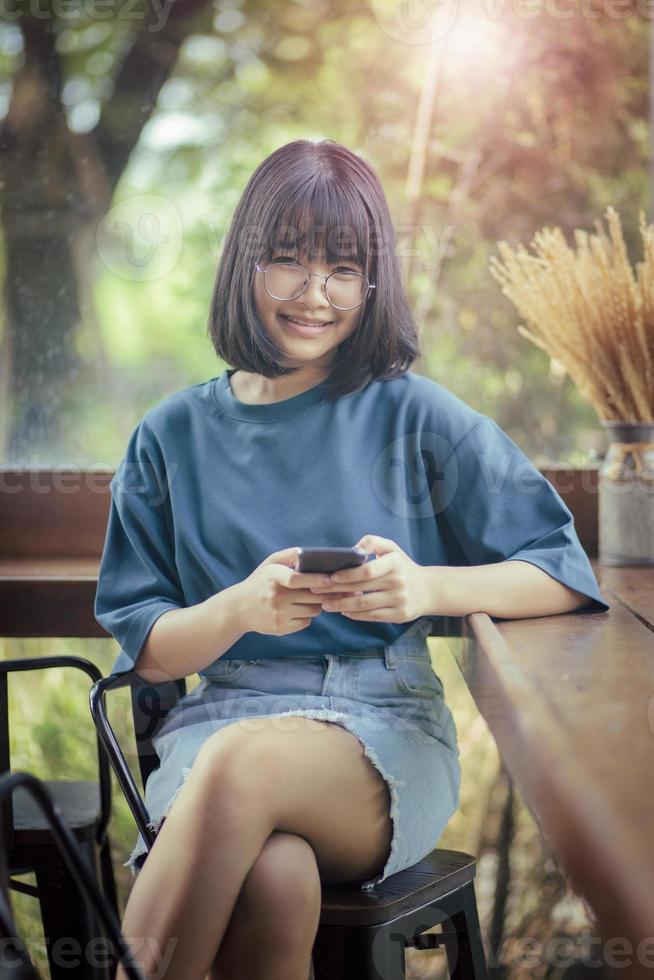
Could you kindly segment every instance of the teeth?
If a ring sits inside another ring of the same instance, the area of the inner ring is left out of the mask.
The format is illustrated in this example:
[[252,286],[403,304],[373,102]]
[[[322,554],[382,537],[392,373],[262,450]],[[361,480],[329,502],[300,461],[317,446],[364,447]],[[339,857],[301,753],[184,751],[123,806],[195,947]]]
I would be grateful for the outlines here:
[[328,324],[316,323],[311,323],[304,321],[298,320],[294,318],[286,316],[288,317],[284,317],[290,321],[290,322],[309,327],[322,327]]

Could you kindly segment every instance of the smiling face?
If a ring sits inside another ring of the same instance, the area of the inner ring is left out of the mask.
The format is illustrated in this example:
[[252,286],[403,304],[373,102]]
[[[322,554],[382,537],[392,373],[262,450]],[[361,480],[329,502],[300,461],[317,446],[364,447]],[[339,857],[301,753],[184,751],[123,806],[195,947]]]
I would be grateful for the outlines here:
[[[273,340],[286,354],[287,366],[299,368],[298,374],[327,373],[336,354],[337,346],[354,331],[360,322],[365,308],[365,302],[353,310],[340,310],[331,305],[325,294],[324,281],[312,276],[305,291],[294,300],[279,300],[272,297],[265,288],[263,271],[255,271],[254,296],[259,317]],[[338,269],[365,272],[355,260],[342,259],[330,265],[324,262],[310,262],[305,254],[297,259],[292,254],[275,250],[269,260],[263,259],[258,264],[263,268],[279,263],[302,264],[308,272],[326,276]],[[318,325],[312,328],[306,325],[307,321]],[[293,321],[306,321],[304,325]]]

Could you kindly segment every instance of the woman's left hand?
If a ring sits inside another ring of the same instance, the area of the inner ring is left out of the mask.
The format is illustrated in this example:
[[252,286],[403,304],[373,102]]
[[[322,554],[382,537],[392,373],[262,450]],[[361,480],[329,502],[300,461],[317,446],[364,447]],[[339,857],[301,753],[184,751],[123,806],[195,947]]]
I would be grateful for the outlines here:
[[[425,614],[430,605],[427,593],[426,568],[415,563],[395,541],[377,535],[367,534],[354,545],[376,554],[377,558],[356,568],[344,569],[329,576],[334,584],[329,586],[319,586],[311,590],[320,596],[324,595],[323,610],[330,612],[338,612],[349,618],[362,621],[399,623],[411,621]],[[330,601],[329,592],[342,592],[350,588],[354,591],[362,590],[363,594],[353,595],[349,597],[335,597]]]

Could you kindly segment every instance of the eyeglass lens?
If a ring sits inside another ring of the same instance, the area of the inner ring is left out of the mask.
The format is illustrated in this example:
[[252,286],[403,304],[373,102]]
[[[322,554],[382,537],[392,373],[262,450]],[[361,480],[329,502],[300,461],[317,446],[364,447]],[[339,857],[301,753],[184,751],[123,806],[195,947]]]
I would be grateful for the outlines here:
[[[282,300],[288,300],[296,298],[303,292],[309,280],[307,273],[302,267],[283,263],[277,263],[267,267],[265,274],[266,287],[273,297]],[[331,305],[343,309],[354,308],[362,303],[366,290],[366,278],[355,271],[350,272],[342,271],[331,274],[326,283],[326,295]]]

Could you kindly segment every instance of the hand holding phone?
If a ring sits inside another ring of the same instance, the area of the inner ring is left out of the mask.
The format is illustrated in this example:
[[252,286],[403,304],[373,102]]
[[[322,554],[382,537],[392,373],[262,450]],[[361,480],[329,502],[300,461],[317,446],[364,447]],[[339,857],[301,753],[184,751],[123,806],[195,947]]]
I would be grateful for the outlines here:
[[[368,554],[360,548],[304,549],[293,547],[272,553],[245,579],[230,587],[234,600],[233,610],[234,620],[244,632],[253,631],[268,635],[286,635],[306,628],[315,616],[322,613],[322,598],[311,591],[312,587],[324,586],[327,572],[309,571],[298,567],[303,558],[298,553],[304,552],[303,561],[325,565],[332,571],[342,568],[364,564]],[[312,558],[310,554],[317,551],[321,554]],[[354,593],[343,590],[343,597]]]

